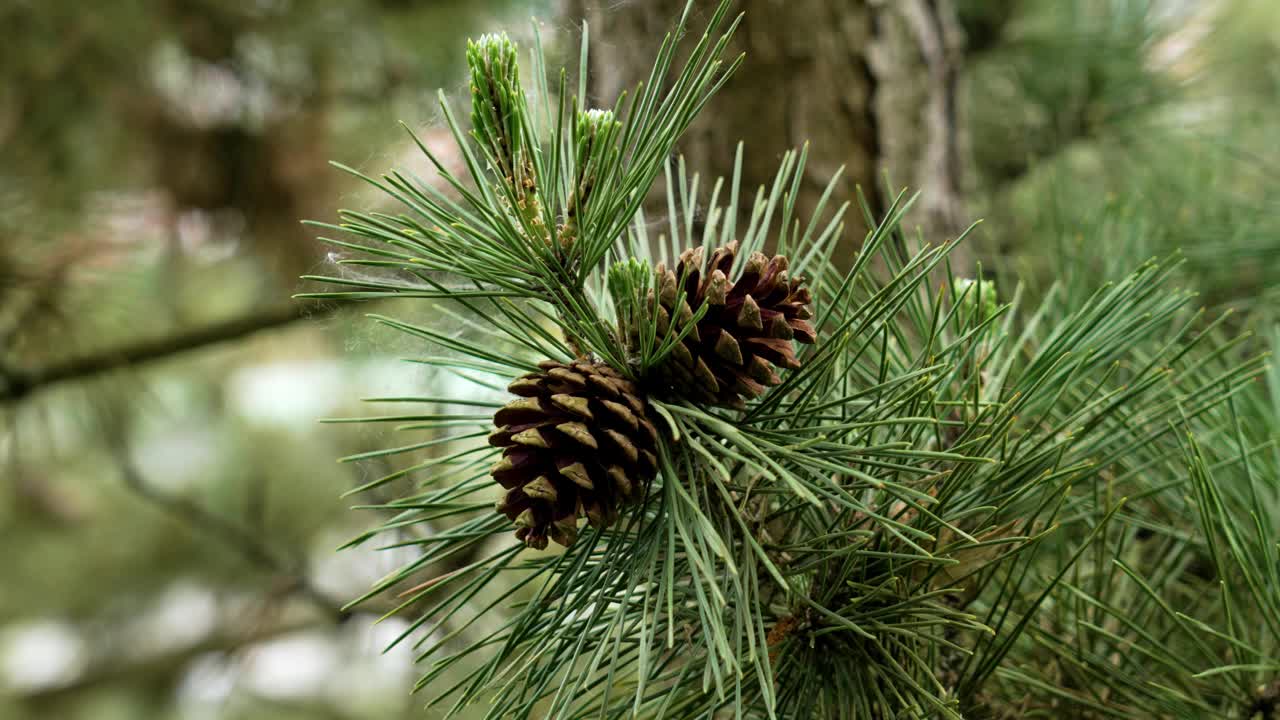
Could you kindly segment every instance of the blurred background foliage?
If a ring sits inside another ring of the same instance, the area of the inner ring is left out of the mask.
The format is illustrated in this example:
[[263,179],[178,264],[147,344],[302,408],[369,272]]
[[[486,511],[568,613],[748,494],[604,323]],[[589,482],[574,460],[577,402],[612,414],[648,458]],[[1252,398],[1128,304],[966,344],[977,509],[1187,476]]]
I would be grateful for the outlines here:
[[1211,305],[1227,303],[1266,307],[1280,277],[1280,216],[1273,191],[1280,176],[1280,148],[1270,141],[1280,128],[1275,109],[1280,98],[1280,8],[1264,0],[1228,0],[1224,2],[1114,2],[1086,0],[1043,7],[1025,2],[993,30],[989,2],[961,3],[963,21],[999,36],[976,53],[968,68],[968,95],[978,211],[989,220],[980,254],[1010,261],[1005,266],[1026,278],[1033,263],[1044,276],[1085,264],[1110,269],[1095,276],[1110,279],[1139,260],[1181,251],[1187,258],[1185,271]]
[[388,558],[333,552],[365,523],[339,496],[365,478],[334,458],[371,447],[370,432],[320,427],[316,418],[347,412],[358,399],[417,383],[417,374],[391,360],[406,349],[366,338],[362,327],[326,307],[294,304],[300,276],[327,260],[299,219],[329,217],[335,206],[362,201],[330,159],[364,167],[417,166],[398,120],[433,136],[436,89],[460,93],[466,37],[551,16],[549,2],[520,0],[356,1],[127,0],[94,6],[19,0],[0,4],[0,21],[9,37],[0,47],[0,431],[0,538],[13,550],[0,569],[0,717],[112,718],[163,717],[398,717],[419,715],[407,653],[380,654],[401,627],[338,611],[391,565]]
[[[0,570],[0,718],[374,718],[421,716],[409,649],[380,653],[404,625],[374,625],[376,605],[350,615],[339,608],[399,562],[394,553],[334,550],[370,523],[339,497],[374,471],[333,460],[385,444],[377,427],[315,424],[317,417],[361,414],[360,397],[402,394],[435,380],[396,359],[418,351],[393,333],[373,333],[356,311],[290,302],[300,276],[326,266],[326,257],[300,218],[332,219],[332,208],[372,202],[329,159],[374,172],[396,165],[426,172],[396,121],[439,139],[434,91],[462,91],[465,38],[502,27],[521,37],[531,14],[545,19],[541,33],[552,50],[575,41],[572,23],[551,0],[122,0],[88,10],[75,3],[10,0],[0,10],[0,296],[0,537],[8,551]],[[966,37],[963,102],[970,178],[964,199],[970,216],[985,218],[971,251],[1000,285],[1042,293],[1054,282],[1068,284],[1073,298],[1153,257],[1182,253],[1181,281],[1197,289],[1210,309],[1236,308],[1235,327],[1253,330],[1252,352],[1274,341],[1280,282],[1280,114],[1280,6],[1269,0],[1121,1],[958,0],[957,9]],[[1260,383],[1242,402],[1252,441],[1275,441],[1280,389]],[[400,307],[406,321],[430,308]]]

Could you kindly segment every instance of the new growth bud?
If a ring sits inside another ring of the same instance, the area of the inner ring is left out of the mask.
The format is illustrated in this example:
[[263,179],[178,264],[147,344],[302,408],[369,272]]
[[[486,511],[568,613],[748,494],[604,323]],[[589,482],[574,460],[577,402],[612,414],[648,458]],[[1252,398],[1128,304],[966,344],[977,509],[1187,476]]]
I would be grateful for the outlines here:
[[592,140],[598,137],[603,133],[610,133],[620,129],[621,123],[614,119],[614,114],[611,110],[603,109],[591,109],[578,113],[577,138],[579,142]]
[[517,46],[504,34],[486,34],[476,41],[469,42],[467,56],[471,77],[473,135],[480,144],[500,178],[504,191],[504,201],[518,216],[522,231],[531,241],[549,244],[550,238],[539,197],[536,169],[526,147],[529,134],[527,127],[528,111],[524,92],[520,82]]
[[518,166],[516,162],[520,149],[519,119],[523,109],[523,93],[520,85],[517,46],[504,34],[484,34],[478,41],[468,41],[467,59],[471,75],[472,117],[473,131],[477,139],[493,156],[498,165],[498,171],[505,176],[513,178]]
[[616,309],[620,329],[625,337],[636,333],[638,325],[637,319],[646,313],[646,309],[641,307],[642,299],[646,298],[649,292],[651,271],[645,263],[635,257],[614,263],[608,270],[608,289]]
[[576,240],[594,188],[599,168],[608,161],[610,151],[621,128],[621,123],[616,120],[612,111],[603,109],[590,109],[579,113],[574,127],[576,175],[573,191],[567,202],[564,220],[559,229],[559,236],[562,247],[570,248]]
[[981,324],[995,315],[999,307],[999,302],[994,281],[968,278],[961,278],[956,280],[955,287],[955,293],[960,305],[960,318],[964,321],[968,321],[971,317],[974,324]]

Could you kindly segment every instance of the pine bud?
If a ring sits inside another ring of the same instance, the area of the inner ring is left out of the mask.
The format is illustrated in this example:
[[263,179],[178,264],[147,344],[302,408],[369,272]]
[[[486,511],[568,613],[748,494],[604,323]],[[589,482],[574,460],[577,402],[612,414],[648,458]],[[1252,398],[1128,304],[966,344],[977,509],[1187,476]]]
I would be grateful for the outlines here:
[[998,312],[999,302],[994,282],[985,280],[968,278],[961,278],[956,280],[955,291],[960,307],[959,315],[962,321],[970,321],[976,325],[984,322],[992,317]]
[[567,202],[565,218],[559,232],[561,246],[567,249],[572,246],[578,234],[580,225],[596,183],[595,178],[597,171],[621,127],[621,123],[615,120],[612,110],[592,109],[578,113],[577,122],[574,128],[574,137],[576,148],[576,176],[573,191]]
[[585,141],[590,142],[597,139],[605,139],[621,128],[621,123],[615,120],[613,111],[605,109],[591,109],[579,113],[576,129],[575,138],[579,144]]
[[514,178],[518,170],[517,158],[520,152],[519,113],[523,112],[523,92],[520,84],[516,45],[504,34],[485,34],[478,40],[468,42],[467,59],[471,76],[472,110],[473,131],[480,142],[492,154],[499,164],[498,171],[508,178]]
[[469,42],[467,56],[471,77],[473,135],[491,158],[507,192],[502,201],[518,215],[521,230],[531,241],[548,244],[551,240],[539,197],[536,170],[524,142],[528,109],[520,80],[516,46],[506,35],[486,34],[477,41]]
[[625,338],[638,334],[640,325],[638,320],[648,309],[642,305],[649,292],[651,272],[645,263],[636,258],[613,263],[608,272],[608,288],[616,309],[620,329]]

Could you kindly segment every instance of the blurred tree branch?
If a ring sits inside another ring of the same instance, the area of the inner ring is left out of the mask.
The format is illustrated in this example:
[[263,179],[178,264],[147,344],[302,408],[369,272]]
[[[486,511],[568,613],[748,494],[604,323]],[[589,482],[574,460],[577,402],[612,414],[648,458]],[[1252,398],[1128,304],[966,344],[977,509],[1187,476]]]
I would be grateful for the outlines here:
[[[231,548],[253,564],[287,579],[289,583],[282,591],[305,599],[322,613],[321,617],[302,620],[255,622],[245,629],[228,622],[205,637],[189,645],[122,663],[113,658],[92,664],[75,679],[65,684],[37,689],[16,696],[19,703],[31,710],[49,710],[58,703],[83,692],[140,680],[153,684],[173,685],[192,661],[210,653],[228,655],[274,638],[342,623],[357,614],[381,615],[392,609],[384,603],[365,602],[356,610],[343,610],[341,602],[326,595],[299,569],[300,563],[291,562],[252,532],[184,497],[165,492],[148,483],[133,461],[122,424],[103,417],[105,434],[126,486],[137,495],[177,519]],[[469,556],[460,563],[471,562]]]
[[7,366],[0,360],[0,405],[22,400],[39,389],[64,382],[86,379],[102,374],[159,360],[223,343],[238,340],[258,332],[283,327],[304,319],[324,317],[337,311],[337,305],[307,305],[291,304],[160,338],[144,340],[87,356],[73,358],[37,368],[19,368]]
[[282,592],[302,597],[335,622],[343,622],[351,616],[351,612],[343,609],[342,601],[330,597],[314,585],[306,573],[304,561],[293,561],[285,557],[261,537],[226,518],[185,497],[165,492],[147,482],[135,464],[121,423],[103,422],[104,433],[125,484],[134,493],[187,525],[217,540],[243,557],[246,561],[287,581]]
[[132,662],[119,662],[118,658],[110,658],[92,665],[77,678],[65,684],[41,688],[17,695],[17,701],[33,710],[44,708],[80,693],[131,681],[160,682],[174,682],[192,661],[208,653],[228,654],[252,645],[290,634],[322,626],[324,622],[316,620],[296,620],[243,630],[227,627],[221,628],[200,641],[173,650],[144,657]]

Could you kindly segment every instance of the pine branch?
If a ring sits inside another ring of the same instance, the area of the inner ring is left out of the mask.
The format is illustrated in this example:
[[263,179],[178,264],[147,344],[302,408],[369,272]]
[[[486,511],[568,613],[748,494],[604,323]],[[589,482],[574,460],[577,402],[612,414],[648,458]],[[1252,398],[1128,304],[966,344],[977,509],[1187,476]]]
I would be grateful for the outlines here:
[[[410,487],[374,506],[392,517],[351,544],[386,534],[419,554],[356,602],[393,595],[423,638],[418,658],[430,664],[419,683],[449,718],[482,704],[488,717],[961,718],[1069,708],[1099,714],[1220,707],[1193,673],[1260,673],[1265,663],[1212,667],[1125,657],[1129,649],[1165,654],[1113,628],[1107,617],[1144,628],[1161,597],[1139,619],[1111,609],[1108,588],[1135,528],[1165,529],[1188,565],[1205,552],[1187,527],[1151,518],[1189,516],[1188,496],[1167,479],[1181,477],[1179,431],[1218,438],[1230,403],[1249,392],[1264,363],[1191,305],[1195,294],[1174,287],[1179,258],[1122,269],[1106,284],[1072,273],[1033,302],[1025,291],[958,276],[954,251],[965,235],[930,246],[913,242],[899,228],[914,199],[900,194],[879,218],[858,198],[870,231],[850,269],[835,261],[847,207],[826,193],[811,218],[795,217],[809,149],[785,154],[772,186],[743,189],[740,171],[705,188],[668,149],[722,79],[717,58],[727,39],[706,33],[668,91],[674,40],[664,42],[646,87],[610,112],[577,113],[547,91],[539,49],[533,54],[541,107],[526,106],[510,41],[491,36],[472,47],[474,135],[467,136],[444,108],[471,178],[447,177],[460,203],[397,173],[371,182],[404,204],[402,215],[344,212],[349,262],[399,270],[399,279],[349,281],[350,297],[430,300],[461,332],[376,319],[444,352],[418,359],[450,380],[449,391],[387,400],[423,408],[350,421],[391,422],[415,440],[361,457],[431,454],[358,489]],[[667,218],[650,225],[641,207],[659,173],[666,177]],[[1231,606],[1230,619],[1264,610],[1261,572],[1250,570],[1251,607]],[[752,213],[744,228],[736,222],[744,190]],[[399,533],[415,525],[434,530],[406,540]],[[691,1],[672,38],[683,35]],[[725,1],[710,24],[727,19]]]

